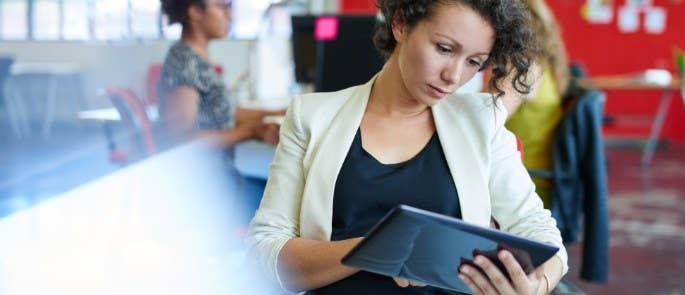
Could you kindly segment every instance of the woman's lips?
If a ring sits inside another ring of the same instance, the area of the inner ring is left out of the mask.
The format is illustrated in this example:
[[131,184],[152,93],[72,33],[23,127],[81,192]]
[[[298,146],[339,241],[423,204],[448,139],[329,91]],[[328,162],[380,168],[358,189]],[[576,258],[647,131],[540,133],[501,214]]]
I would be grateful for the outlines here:
[[440,88],[430,85],[429,85],[431,89],[431,95],[434,97],[438,98],[442,98],[451,93]]

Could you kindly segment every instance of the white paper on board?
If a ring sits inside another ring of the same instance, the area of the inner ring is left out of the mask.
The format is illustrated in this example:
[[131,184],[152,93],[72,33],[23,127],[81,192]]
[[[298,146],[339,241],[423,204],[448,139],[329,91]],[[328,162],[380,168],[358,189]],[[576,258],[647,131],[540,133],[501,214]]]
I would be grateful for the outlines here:
[[587,18],[588,22],[595,24],[610,24],[613,19],[613,10],[611,6],[596,4],[598,5],[590,5],[586,8],[588,9],[587,14]]
[[639,11],[636,7],[630,6],[624,6],[618,9],[618,16],[617,23],[619,31],[623,33],[633,33],[638,31],[639,27]]
[[661,34],[665,31],[666,27],[666,9],[658,7],[653,7],[646,10],[645,15],[645,29],[647,33],[654,34]]

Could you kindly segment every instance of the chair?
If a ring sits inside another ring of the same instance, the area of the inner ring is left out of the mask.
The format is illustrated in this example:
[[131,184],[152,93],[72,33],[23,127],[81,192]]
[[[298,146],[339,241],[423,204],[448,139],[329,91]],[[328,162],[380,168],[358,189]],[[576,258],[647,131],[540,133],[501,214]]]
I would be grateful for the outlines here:
[[0,102],[1,104],[5,104],[4,87],[6,81],[10,74],[10,70],[12,65],[14,62],[14,58],[10,57],[2,56],[0,56]]
[[5,56],[1,56],[0,59],[0,103],[7,111],[10,122],[17,135],[18,132],[15,120],[11,119],[17,114],[14,114],[9,101],[8,102],[9,97],[5,97],[5,85],[7,80],[10,75],[11,66],[14,62],[14,58]]
[[131,89],[120,87],[106,88],[106,94],[119,113],[122,122],[130,138],[132,153],[134,159],[140,159],[155,154],[157,149],[155,142],[153,128],[146,112],[146,108],[144,104],[135,94]]
[[146,76],[146,98],[145,102],[148,106],[153,105],[157,105],[159,99],[157,91],[157,85],[161,75],[162,65],[161,63],[154,63],[149,66]]

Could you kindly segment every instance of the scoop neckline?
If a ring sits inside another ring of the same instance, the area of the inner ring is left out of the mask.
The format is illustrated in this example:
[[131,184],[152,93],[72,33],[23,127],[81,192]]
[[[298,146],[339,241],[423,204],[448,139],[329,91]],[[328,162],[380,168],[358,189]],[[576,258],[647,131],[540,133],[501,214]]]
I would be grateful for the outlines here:
[[433,132],[430,138],[420,151],[410,158],[404,161],[396,163],[384,163],[378,160],[374,155],[369,152],[363,147],[363,143],[361,133],[361,128],[358,128],[356,137],[357,136],[359,140],[359,144],[360,148],[364,155],[365,155],[381,166],[394,168],[406,165],[414,161],[419,158],[425,153],[429,150],[432,145],[432,143],[437,137],[437,130]]

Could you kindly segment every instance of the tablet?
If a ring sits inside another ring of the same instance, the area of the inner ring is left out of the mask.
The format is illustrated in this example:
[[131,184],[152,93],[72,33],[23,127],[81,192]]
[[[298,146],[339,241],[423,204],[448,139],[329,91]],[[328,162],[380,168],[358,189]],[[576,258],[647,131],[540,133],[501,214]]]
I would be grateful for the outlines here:
[[379,274],[413,280],[444,289],[467,293],[471,293],[465,283],[458,278],[458,268],[463,264],[472,264],[473,257],[478,254],[485,255],[503,271],[504,267],[495,256],[500,249],[506,249],[511,251],[527,273],[531,272],[538,266],[552,257],[560,249],[555,246],[512,235],[501,231],[469,224],[455,218],[404,205],[400,205],[392,210],[368,232],[363,240],[341,260],[344,265]]

